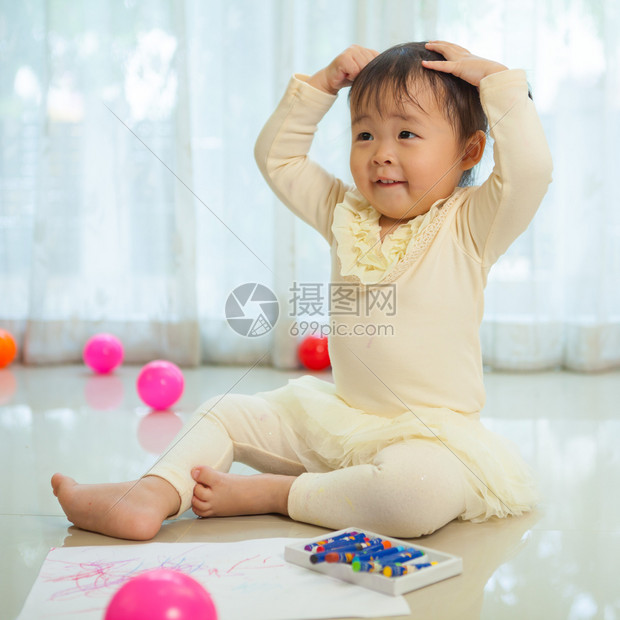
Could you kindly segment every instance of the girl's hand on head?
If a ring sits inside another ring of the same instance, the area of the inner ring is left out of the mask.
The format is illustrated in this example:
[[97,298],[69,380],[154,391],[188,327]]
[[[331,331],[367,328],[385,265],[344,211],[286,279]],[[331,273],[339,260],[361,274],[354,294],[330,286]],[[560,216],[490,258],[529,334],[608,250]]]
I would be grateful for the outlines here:
[[333,95],[337,94],[340,89],[351,85],[362,69],[373,59],[378,55],[377,51],[356,45],[353,45],[340,54],[326,67],[309,78],[308,83],[318,89]]
[[422,63],[425,68],[452,74],[477,87],[479,87],[481,80],[491,74],[506,70],[508,68],[497,62],[475,56],[465,49],[455,44],[442,41],[433,41],[426,44],[427,49],[441,54],[445,57],[446,61],[429,61],[423,60]]

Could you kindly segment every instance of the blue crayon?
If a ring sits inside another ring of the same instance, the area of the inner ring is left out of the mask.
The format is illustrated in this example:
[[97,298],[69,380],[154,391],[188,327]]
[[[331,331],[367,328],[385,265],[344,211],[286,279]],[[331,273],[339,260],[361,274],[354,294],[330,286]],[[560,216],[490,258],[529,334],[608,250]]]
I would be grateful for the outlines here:
[[314,564],[319,563],[326,561],[327,556],[338,557],[342,555],[348,554],[352,556],[356,554],[358,550],[354,546],[348,547],[341,547],[321,552],[314,553],[310,555],[310,562]]
[[361,561],[366,561],[373,560],[380,557],[382,558],[388,556],[395,554],[399,554],[405,551],[406,547],[402,546],[395,547],[389,547],[376,550],[366,549],[357,554],[356,559],[359,559]]
[[[328,552],[324,554],[314,554],[317,555],[324,555],[323,560],[329,563],[352,563],[353,559],[358,555],[358,550],[345,551],[339,550],[341,551],[336,551]],[[377,550],[383,549],[383,545],[380,543],[368,548],[368,551],[372,549]],[[312,555],[311,560],[312,562]]]
[[373,548],[377,545],[375,543],[365,542],[352,542],[348,544],[337,544],[331,545],[327,547],[320,551],[317,550],[314,555],[318,553],[323,553],[325,554],[335,552],[349,552],[362,553],[369,548]]
[[319,546],[331,543],[338,540],[344,539],[350,537],[359,535],[360,533],[356,531],[352,531],[350,532],[346,532],[336,536],[312,543],[306,545],[304,548],[306,551],[310,551]]
[[379,538],[369,539],[367,537],[365,541],[352,544],[351,547],[357,550],[361,553],[367,553],[370,548],[374,548],[378,546],[384,549],[390,548],[392,544],[388,541],[385,541]]
[[365,570],[361,566],[365,563],[381,563],[384,565],[391,562],[392,558],[402,553],[403,547],[397,547],[376,551],[364,556],[358,555],[355,556],[351,564],[354,571]]
[[394,556],[389,556],[389,563],[392,564],[407,562],[413,559],[418,558],[426,554],[422,551],[413,548],[409,548],[409,550],[400,553]]
[[353,557],[361,553],[365,553],[384,549],[385,542],[380,539],[374,539],[374,541],[370,541],[366,543],[354,543],[347,545],[341,545],[333,547],[324,551],[315,553],[310,556],[311,563],[317,563],[325,561],[331,562],[346,561],[350,560],[338,559],[337,554],[341,554],[343,558],[349,556]]
[[384,565],[391,561],[392,556],[400,555],[407,547],[399,546],[376,551],[363,555],[359,553],[354,559],[352,563],[352,567],[354,571],[363,571],[369,569],[363,567],[364,563],[376,563],[380,568],[378,560]]
[[356,551],[355,549],[350,549],[343,548],[335,550],[320,552],[310,555],[310,562],[314,564],[325,562],[328,555],[335,556],[345,555],[347,553],[354,555]]
[[320,545],[314,549],[316,552],[320,552],[334,550],[343,547],[348,547],[361,549],[368,545],[369,540],[365,534],[358,534],[358,535],[348,538],[335,541],[324,545]]
[[351,565],[353,572],[380,572],[384,566],[380,562],[376,561],[361,561],[357,559],[354,559]]
[[317,563],[325,561],[327,556],[330,554],[345,553],[349,553],[356,554],[359,550],[357,546],[358,543],[351,543],[349,544],[344,544],[329,548],[323,551],[317,552],[310,555],[310,560],[312,564]]
[[425,563],[411,564],[404,564],[388,565],[383,568],[382,573],[387,577],[396,577],[408,574],[429,567],[433,566],[437,564],[437,562],[423,562]]

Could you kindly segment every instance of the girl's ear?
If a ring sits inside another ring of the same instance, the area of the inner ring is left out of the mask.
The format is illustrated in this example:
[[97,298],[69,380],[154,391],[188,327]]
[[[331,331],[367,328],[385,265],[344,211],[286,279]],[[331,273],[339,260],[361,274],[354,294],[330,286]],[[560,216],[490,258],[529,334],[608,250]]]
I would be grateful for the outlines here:
[[483,155],[486,142],[486,134],[482,130],[478,130],[467,140],[461,161],[461,167],[463,171],[468,170],[472,168],[479,163]]

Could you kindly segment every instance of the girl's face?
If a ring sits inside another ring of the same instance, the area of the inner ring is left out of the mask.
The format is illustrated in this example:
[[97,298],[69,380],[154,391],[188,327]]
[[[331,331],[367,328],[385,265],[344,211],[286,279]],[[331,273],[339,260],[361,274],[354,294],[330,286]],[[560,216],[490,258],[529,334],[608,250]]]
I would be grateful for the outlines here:
[[399,106],[386,104],[381,114],[376,108],[370,107],[358,115],[352,112],[352,143],[350,159],[351,170],[356,187],[374,208],[387,218],[408,220],[429,211],[434,202],[449,196],[458,184],[462,174],[468,167],[461,145],[452,126],[429,89],[422,86],[416,92],[417,105],[410,101],[405,101]]

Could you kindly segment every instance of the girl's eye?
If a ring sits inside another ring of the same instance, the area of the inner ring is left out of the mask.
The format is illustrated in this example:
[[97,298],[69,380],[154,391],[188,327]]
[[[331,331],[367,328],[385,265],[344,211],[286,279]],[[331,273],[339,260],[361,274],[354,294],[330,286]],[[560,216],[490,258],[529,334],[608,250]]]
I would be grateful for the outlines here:
[[408,139],[415,138],[416,134],[410,131],[401,131],[399,135],[399,139]]
[[357,139],[361,141],[368,141],[373,140],[373,135],[368,132],[362,132],[358,134]]

